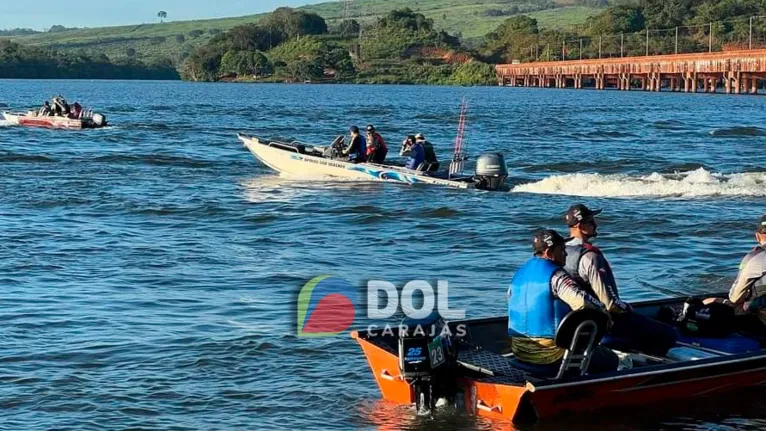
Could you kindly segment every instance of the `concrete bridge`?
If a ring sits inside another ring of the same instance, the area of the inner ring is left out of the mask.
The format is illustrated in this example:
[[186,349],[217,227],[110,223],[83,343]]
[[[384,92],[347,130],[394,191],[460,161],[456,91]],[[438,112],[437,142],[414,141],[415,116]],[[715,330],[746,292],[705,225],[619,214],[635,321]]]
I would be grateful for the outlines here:
[[497,65],[496,70],[500,85],[551,88],[593,88],[602,90],[608,88],[623,90],[637,89],[651,91],[718,92],[721,88],[728,94],[758,94],[758,81],[766,78],[766,49],[753,50],[635,57],[510,64]]

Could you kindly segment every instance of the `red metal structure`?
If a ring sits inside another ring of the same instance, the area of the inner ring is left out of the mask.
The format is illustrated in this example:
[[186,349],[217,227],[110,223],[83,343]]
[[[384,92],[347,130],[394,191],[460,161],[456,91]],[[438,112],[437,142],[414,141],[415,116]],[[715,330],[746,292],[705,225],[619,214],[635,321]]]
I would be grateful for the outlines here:
[[550,88],[583,88],[631,90],[636,89],[652,91],[716,92],[721,88],[728,94],[758,94],[758,80],[766,78],[766,49],[754,50],[618,58],[577,60],[496,65],[499,85]]

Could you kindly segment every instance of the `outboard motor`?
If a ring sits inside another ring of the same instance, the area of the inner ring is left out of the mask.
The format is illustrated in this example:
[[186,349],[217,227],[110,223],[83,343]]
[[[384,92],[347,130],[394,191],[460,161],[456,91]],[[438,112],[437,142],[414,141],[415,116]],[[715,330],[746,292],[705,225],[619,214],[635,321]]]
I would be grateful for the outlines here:
[[508,170],[506,166],[504,156],[499,153],[484,153],[477,159],[475,176],[476,182],[476,187],[483,190],[497,191],[504,187],[508,174]]
[[408,384],[414,389],[415,401],[418,413],[426,414],[434,410],[439,400],[444,399],[450,403],[454,402],[456,390],[456,377],[455,372],[457,361],[457,353],[447,325],[438,313],[434,312],[426,318],[417,320],[407,318],[402,321],[399,330],[399,361],[401,375]]
[[97,127],[102,127],[106,125],[106,118],[103,114],[94,113],[92,117],[93,124]]

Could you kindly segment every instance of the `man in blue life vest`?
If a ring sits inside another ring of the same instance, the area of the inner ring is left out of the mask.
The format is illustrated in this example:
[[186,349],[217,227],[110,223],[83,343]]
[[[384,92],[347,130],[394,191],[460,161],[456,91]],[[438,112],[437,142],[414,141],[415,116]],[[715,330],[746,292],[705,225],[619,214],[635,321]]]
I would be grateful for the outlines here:
[[595,217],[603,210],[593,210],[582,204],[575,204],[567,210],[565,217],[572,239],[568,241],[566,248],[567,256],[565,268],[581,287],[603,303],[614,324],[603,344],[622,350],[634,350],[663,357],[675,344],[678,335],[673,327],[651,319],[634,312],[631,306],[620,299],[612,269],[602,251],[592,245],[591,241],[598,236],[598,224]]
[[[581,288],[578,284],[563,268],[566,258],[566,240],[554,230],[543,230],[536,234],[533,243],[534,256],[516,272],[509,288],[509,324],[508,333],[511,338],[511,349],[517,360],[536,365],[558,366],[566,351],[555,345],[555,336],[560,322],[570,311],[586,308],[590,308],[603,310],[602,304],[594,297]],[[589,373],[609,372],[617,369],[619,362],[617,355],[609,349],[599,346],[592,353]]]
[[421,164],[425,162],[425,149],[422,142],[416,140],[415,135],[410,135],[405,140],[400,151],[400,156],[407,157],[405,164],[406,169],[417,170]]

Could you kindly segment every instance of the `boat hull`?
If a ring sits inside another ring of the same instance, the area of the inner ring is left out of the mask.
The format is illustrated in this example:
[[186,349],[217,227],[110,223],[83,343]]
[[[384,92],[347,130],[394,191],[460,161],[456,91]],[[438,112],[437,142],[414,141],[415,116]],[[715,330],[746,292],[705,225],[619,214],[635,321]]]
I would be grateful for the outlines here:
[[[479,375],[464,372],[456,376],[460,391],[458,395],[469,413],[493,419],[517,422],[523,422],[560,417],[561,415],[591,412],[606,409],[628,409],[635,406],[714,395],[766,384],[766,352],[757,348],[756,342],[756,349],[741,353],[725,353],[708,359],[659,363],[612,373],[558,380],[547,378],[536,378],[522,370],[514,370],[510,358],[501,368],[496,368],[494,377],[484,374]],[[414,391],[399,375],[398,357],[395,340],[382,340],[377,336],[363,331],[352,333],[352,337],[361,345],[384,399],[401,404],[413,404]],[[468,344],[482,346],[481,351],[490,351],[488,364],[506,361],[506,357],[500,355],[499,346],[504,345],[508,321],[507,316],[450,323],[450,327],[467,324]],[[651,317],[660,306],[684,303],[678,299],[667,301],[654,301],[635,305],[637,311]],[[486,370],[492,367],[473,362]]]
[[27,127],[33,127],[53,129],[78,130],[89,128],[98,128],[83,120],[52,116],[45,116],[41,117],[19,114],[3,113],[6,122],[12,125]]
[[305,154],[295,151],[285,150],[283,146],[278,147],[272,146],[271,142],[261,140],[255,137],[240,135],[239,138],[247,149],[260,161],[277,172],[300,176],[341,178],[358,181],[384,181],[408,184],[421,184],[436,185],[461,189],[474,188],[474,183],[470,181],[450,180],[426,176],[414,171],[399,167],[362,163],[358,164]]

